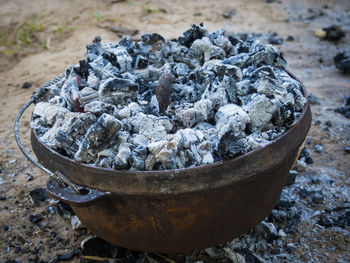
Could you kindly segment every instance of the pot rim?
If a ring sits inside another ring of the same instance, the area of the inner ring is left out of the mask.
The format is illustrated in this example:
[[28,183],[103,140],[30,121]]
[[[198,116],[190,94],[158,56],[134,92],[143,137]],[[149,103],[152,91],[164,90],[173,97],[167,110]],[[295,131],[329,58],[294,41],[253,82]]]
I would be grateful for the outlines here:
[[[32,128],[32,147],[36,142],[40,145],[39,147],[49,155],[49,160],[41,160],[44,155],[33,147],[39,161],[53,169],[57,168],[55,165],[57,160],[61,163],[61,172],[69,179],[76,184],[102,191],[123,193],[124,194],[171,194],[186,193],[201,190],[207,190],[224,186],[232,183],[251,179],[251,177],[275,168],[289,160],[284,160],[288,153],[298,150],[307,135],[311,122],[311,117],[310,106],[307,101],[302,112],[295,124],[280,136],[271,141],[268,145],[253,150],[249,152],[233,158],[209,164],[186,168],[167,170],[136,171],[120,170],[115,170],[111,168],[105,168],[78,162],[60,154],[50,148],[39,139],[35,131]],[[307,94],[303,85],[302,92],[307,100]]]

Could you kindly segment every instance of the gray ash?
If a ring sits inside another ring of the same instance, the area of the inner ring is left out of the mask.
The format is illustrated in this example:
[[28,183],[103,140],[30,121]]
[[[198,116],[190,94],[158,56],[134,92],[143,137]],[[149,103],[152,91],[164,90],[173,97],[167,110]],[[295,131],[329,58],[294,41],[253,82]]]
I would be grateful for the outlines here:
[[137,170],[176,169],[211,163],[236,156],[266,145],[294,125],[307,101],[302,93],[301,84],[286,72],[287,64],[281,52],[271,45],[266,45],[246,34],[240,35],[229,34],[221,30],[210,32],[204,25],[194,25],[179,38],[170,41],[156,33],[143,35],[140,42],[132,42],[129,37],[123,37],[118,43],[104,43],[100,37],[95,37],[92,44],[87,46],[86,58],[76,65],[68,67],[64,78],[57,83],[38,90],[34,95],[36,102],[31,125],[44,143],[54,150],[77,161],[108,168]]

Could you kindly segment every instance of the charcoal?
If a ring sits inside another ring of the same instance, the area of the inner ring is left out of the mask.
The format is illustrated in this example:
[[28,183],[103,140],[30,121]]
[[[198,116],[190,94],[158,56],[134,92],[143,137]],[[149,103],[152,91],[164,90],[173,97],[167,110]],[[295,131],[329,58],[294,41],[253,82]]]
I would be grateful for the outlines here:
[[275,45],[279,45],[283,43],[283,38],[279,37],[278,36],[276,33],[275,34],[271,34],[268,39],[268,43],[271,44]]
[[68,111],[66,108],[55,105],[51,105],[50,103],[46,102],[40,102],[36,104],[36,106],[33,111],[33,117],[34,119],[38,117],[41,118],[41,122],[43,122],[51,126],[58,120],[56,119],[62,119]]
[[77,75],[74,71],[72,71],[62,86],[60,95],[65,101],[68,109],[75,112],[81,112],[82,110],[82,105],[80,93],[80,89],[79,85],[82,81],[81,77]]
[[177,75],[175,76],[184,76],[189,72],[189,68],[187,64],[183,63],[177,63],[174,67],[173,69],[175,74]]
[[136,113],[141,112],[142,109],[141,109],[140,105],[134,102],[131,102],[125,107],[119,111],[118,110],[117,117],[120,119],[128,118],[134,116]]
[[228,159],[236,156],[242,153],[244,153],[245,149],[245,143],[244,139],[239,138],[232,133],[233,132],[228,132],[222,136],[218,145],[218,154],[224,159]]
[[131,81],[126,79],[114,78],[115,79],[107,80],[103,83],[101,85],[98,92],[99,94],[100,99],[104,102],[109,103],[114,105],[125,104],[125,102],[130,101],[136,101],[137,99],[138,85],[135,83]]
[[147,148],[143,145],[138,146],[140,147],[135,148],[131,154],[131,162],[130,160],[131,167],[135,168],[138,170],[144,170],[145,168],[145,161],[147,157]]
[[104,113],[87,131],[82,141],[78,151],[74,155],[75,160],[80,161],[84,161],[88,162],[92,161],[92,159],[97,153],[98,149],[107,145],[110,144],[122,126],[121,122],[110,115]]
[[40,215],[36,214],[32,214],[29,216],[29,220],[34,224],[37,224],[43,220],[43,217]]
[[350,146],[346,146],[345,145],[344,150],[346,153],[350,153]]
[[[286,71],[287,64],[281,52],[271,44],[265,45],[252,34],[230,34],[221,29],[211,33],[203,24],[193,25],[180,38],[170,41],[156,33],[141,35],[141,41],[134,42],[128,37],[124,37],[117,43],[104,42],[97,36],[87,48],[86,57],[77,64],[68,67],[64,76],[57,82],[38,90],[33,96],[36,104],[33,113],[32,127],[47,146],[65,156],[91,165],[114,169],[146,170],[161,169],[177,169],[210,163],[231,158],[255,149],[266,146],[296,123],[307,101],[302,92],[301,84]],[[310,164],[310,158],[303,153],[302,159]],[[337,111],[345,111],[345,106]]]
[[230,53],[233,48],[233,47],[230,41],[225,35],[225,31],[222,29],[208,35],[213,44],[221,48],[225,51],[226,54],[230,54]]
[[320,104],[320,102],[318,98],[319,97],[317,97],[312,93],[310,93],[308,97],[308,99],[309,103],[314,105],[319,104]]
[[89,70],[91,67],[87,61],[86,60],[82,60],[80,61],[79,62],[79,67],[75,67],[74,69],[75,73],[76,73],[86,80],[87,80],[87,79],[89,75]]
[[88,129],[94,122],[97,118],[95,116],[89,113],[81,113],[68,112],[61,121],[56,121],[54,125],[40,138],[45,141],[46,141],[49,146],[56,149],[61,149],[65,155],[73,156],[78,149],[81,140]]
[[94,101],[89,102],[85,105],[84,106],[84,111],[88,113],[91,113],[98,117],[102,115],[104,113],[106,113],[115,117],[119,112],[115,106],[111,104],[103,102],[98,100],[94,100]]
[[115,166],[119,169],[125,169],[128,167],[130,158],[132,153],[131,152],[130,147],[128,143],[121,143],[118,148],[118,152],[115,158],[114,162]]
[[331,41],[338,41],[343,38],[344,38],[346,34],[345,33],[342,29],[342,26],[332,25],[328,27],[322,29],[325,33],[325,34],[324,38]]
[[350,57],[348,53],[342,52],[343,53],[338,53],[333,59],[336,66],[340,71],[346,74],[350,74]]
[[43,188],[36,188],[38,189],[31,190],[29,196],[30,194],[31,199],[35,202],[33,203],[38,203],[40,201],[45,201],[48,197],[45,189]]
[[139,69],[143,69],[147,68],[148,64],[149,64],[147,59],[143,56],[141,55],[139,55],[136,57],[135,68]]
[[113,167],[114,159],[116,155],[116,152],[110,149],[106,149],[108,150],[103,150],[99,152],[98,151],[97,158],[97,165],[101,167],[110,168],[112,168]]
[[312,160],[311,156],[306,147],[303,147],[303,148],[299,156],[299,160],[303,160],[306,162],[304,163],[311,164],[313,163],[313,158]]
[[33,83],[28,82],[24,82],[21,88],[23,89],[27,89],[31,88],[32,84]]
[[41,102],[46,102],[51,99],[55,97],[60,95],[60,89],[63,83],[63,80],[61,80],[55,85],[44,86],[38,89],[34,92],[33,97],[34,98],[36,103]]
[[251,97],[251,99],[247,104],[243,105],[243,109],[247,112],[250,119],[250,123],[253,131],[261,130],[265,128],[271,119],[273,114],[276,110],[273,104],[265,95],[255,94]]
[[86,46],[87,50],[86,59],[90,62],[97,58],[97,57],[101,52],[102,51],[100,45],[101,41],[101,37],[98,36],[93,39],[93,44],[89,45]]
[[183,37],[179,37],[177,41],[178,41],[178,43],[185,46],[189,48],[195,40],[200,39],[207,34],[208,29],[204,27],[203,24],[197,25],[192,24],[191,29],[190,29],[183,33]]
[[227,104],[219,108],[215,116],[216,123],[216,127],[218,131],[219,138],[228,133],[228,132],[233,133],[234,136],[243,136],[246,125],[250,120],[248,114],[240,107],[234,104]]
[[225,54],[225,51],[221,48],[213,44],[208,37],[202,37],[204,38],[195,40],[191,46],[191,48],[196,56],[201,58],[202,61],[207,61],[211,59],[220,59],[224,58]]

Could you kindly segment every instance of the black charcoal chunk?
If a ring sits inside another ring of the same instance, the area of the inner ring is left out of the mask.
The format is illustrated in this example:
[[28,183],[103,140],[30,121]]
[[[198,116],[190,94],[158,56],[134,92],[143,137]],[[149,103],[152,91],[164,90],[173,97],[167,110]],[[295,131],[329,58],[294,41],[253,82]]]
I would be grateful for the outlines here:
[[115,105],[124,104],[128,102],[135,101],[137,101],[138,85],[132,81],[127,79],[115,78],[114,79],[108,80],[101,84],[99,91],[98,91],[100,99],[104,102],[109,103]]
[[204,29],[202,24],[198,25],[191,24],[191,29],[190,29],[183,33],[183,36],[178,38],[178,43],[185,46],[189,48],[195,40],[200,39],[206,34],[206,30]]
[[338,53],[333,59],[336,66],[340,71],[346,74],[350,74],[350,57],[348,53],[342,52],[343,53]]
[[22,89],[27,89],[31,88],[32,84],[33,83],[28,82],[24,82],[22,86]]
[[94,159],[96,155],[98,150],[110,144],[115,137],[122,126],[121,122],[108,114],[104,113],[87,131],[80,145],[79,149],[74,156],[75,160],[80,161],[90,162]]
[[224,159],[228,159],[244,153],[245,149],[245,142],[243,139],[236,137],[232,132],[231,134],[230,132],[223,135],[218,145],[218,153],[220,157]]
[[48,197],[46,191],[46,189],[42,188],[36,188],[38,189],[31,190],[29,196],[30,194],[30,196],[35,203],[39,202],[40,201],[45,201]]

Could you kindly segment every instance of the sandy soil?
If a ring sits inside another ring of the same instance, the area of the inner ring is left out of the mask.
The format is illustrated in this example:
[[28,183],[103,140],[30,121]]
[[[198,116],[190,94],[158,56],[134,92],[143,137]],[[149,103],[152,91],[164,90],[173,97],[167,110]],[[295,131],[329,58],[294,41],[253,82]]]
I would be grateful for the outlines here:
[[[6,48],[1,47],[0,68],[0,196],[6,196],[6,200],[0,201],[0,261],[14,259],[29,262],[49,261],[58,254],[63,254],[77,246],[82,239],[87,236],[86,231],[72,231],[70,222],[46,211],[49,201],[44,204],[34,204],[29,197],[29,191],[39,187],[45,187],[47,177],[24,158],[16,145],[13,132],[14,120],[18,111],[29,99],[32,93],[38,87],[65,70],[68,65],[77,63],[85,55],[85,46],[98,34],[106,41],[118,41],[120,37],[102,26],[109,25],[121,26],[139,30],[139,35],[148,32],[156,32],[168,38],[177,37],[193,23],[204,22],[211,31],[222,28],[230,32],[257,32],[267,34],[274,32],[285,39],[290,35],[296,39],[290,42],[285,41],[279,48],[283,51],[293,73],[303,82],[307,90],[320,98],[321,104],[312,106],[313,122],[309,135],[312,145],[308,145],[315,163],[307,167],[305,172],[317,175],[326,173],[333,177],[340,184],[349,185],[350,154],[345,153],[344,147],[350,144],[350,120],[333,111],[342,104],[344,97],[350,95],[350,77],[342,74],[334,67],[333,58],[339,51],[345,50],[350,51],[350,1],[321,1],[317,0],[297,1],[265,1],[261,0],[237,1],[186,1],[174,0],[170,2],[164,0],[152,1],[131,1],[116,3],[118,1],[57,1],[35,0],[30,1],[10,0],[2,0],[0,11],[0,34],[13,31],[21,23],[34,20],[38,15],[45,26],[36,35],[40,42],[21,48],[17,55],[5,54]],[[348,36],[337,43],[321,40],[313,35],[315,29],[332,25],[340,23]],[[348,253],[349,246],[345,238],[338,237],[337,242],[346,242],[333,250],[328,249],[320,242],[314,245],[315,253],[329,253],[332,262],[340,254]],[[29,148],[30,112],[24,115],[20,133],[25,146]],[[39,226],[32,224],[27,218],[34,213],[47,215]],[[312,239],[318,239],[317,235],[305,235],[301,227],[299,233],[291,238],[308,242]],[[315,144],[323,144],[324,153],[315,153],[313,149]],[[227,19],[222,16],[223,11],[234,10],[234,15]],[[32,87],[28,89],[21,88],[24,82],[32,82]],[[325,123],[329,119],[332,123],[332,127],[325,128]],[[34,179],[29,182],[25,174],[32,174]],[[21,244],[21,251],[15,251],[16,244]],[[320,119],[321,125],[313,124]],[[344,200],[334,200],[340,204]],[[305,221],[305,232],[308,226]]]

